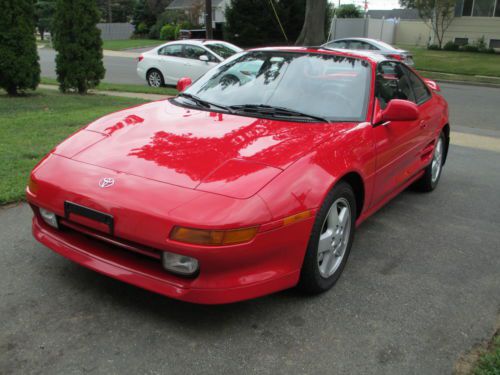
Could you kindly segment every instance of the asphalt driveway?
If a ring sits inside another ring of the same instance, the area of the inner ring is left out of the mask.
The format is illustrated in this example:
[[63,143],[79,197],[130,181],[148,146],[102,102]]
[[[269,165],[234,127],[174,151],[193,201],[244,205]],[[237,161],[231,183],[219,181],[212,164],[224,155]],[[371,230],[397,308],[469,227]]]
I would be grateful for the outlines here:
[[[453,145],[438,189],[429,195],[407,190],[362,225],[358,232],[347,268],[334,290],[316,297],[306,297],[293,290],[246,302],[223,306],[198,306],[175,301],[102,276],[70,262],[35,242],[30,235],[30,209],[23,204],[0,210],[0,374],[78,374],[82,373],[131,374],[234,374],[238,373],[285,374],[449,374],[458,356],[492,334],[500,305],[500,149],[483,150],[476,134],[487,133],[500,143],[500,134],[489,128],[497,121],[489,116],[485,121],[459,122],[461,113],[453,109],[452,117],[462,130],[472,134],[469,145],[467,135],[460,137],[462,146]],[[467,103],[474,99],[463,97],[459,111],[475,111]],[[500,97],[499,89],[492,94]]]

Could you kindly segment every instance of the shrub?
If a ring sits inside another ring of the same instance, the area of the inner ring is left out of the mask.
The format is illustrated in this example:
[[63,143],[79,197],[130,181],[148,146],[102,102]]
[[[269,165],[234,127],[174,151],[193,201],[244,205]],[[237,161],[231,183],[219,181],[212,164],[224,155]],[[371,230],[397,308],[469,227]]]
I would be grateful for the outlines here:
[[479,50],[477,46],[475,45],[466,44],[466,45],[461,46],[461,49],[459,50],[466,52],[478,52]]
[[99,30],[96,25],[101,20],[95,0],[58,0],[53,25],[53,44],[58,53],[56,57],[56,71],[60,89],[63,92],[73,89],[84,95],[90,88],[97,86],[106,73],[103,64],[102,42]]
[[452,41],[449,41],[444,45],[443,50],[452,51],[458,51],[459,49],[459,45]]
[[36,89],[40,81],[40,68],[38,57],[35,35],[35,24],[34,5],[32,0],[4,0],[2,3],[2,9],[0,13],[0,87],[4,88],[9,95],[15,95],[20,91],[28,89]]
[[179,30],[178,26],[173,25],[169,24],[165,24],[161,29],[160,34],[160,39],[165,40],[174,40],[178,37]]
[[479,52],[487,52],[488,48],[487,45],[485,41],[485,37],[483,36],[476,40],[475,46],[477,47]]
[[137,25],[135,30],[135,34],[144,35],[149,33],[149,27],[147,26],[145,22],[142,22]]
[[432,44],[428,46],[427,49],[430,50],[440,50],[440,47],[439,46],[435,44]]
[[151,39],[159,39],[160,37],[160,32],[161,26],[157,24],[155,24],[150,28],[148,36]]

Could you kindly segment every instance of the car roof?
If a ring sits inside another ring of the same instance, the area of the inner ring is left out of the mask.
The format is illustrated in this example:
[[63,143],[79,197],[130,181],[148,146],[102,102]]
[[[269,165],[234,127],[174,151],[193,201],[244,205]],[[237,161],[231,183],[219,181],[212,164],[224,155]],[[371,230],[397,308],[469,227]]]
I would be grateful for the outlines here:
[[157,49],[165,46],[179,44],[190,44],[200,46],[211,43],[227,43],[227,42],[219,40],[205,39],[180,39],[182,40],[177,40],[168,42],[156,47]]
[[336,39],[329,41],[323,45],[325,45],[331,43],[342,41],[359,41],[373,44],[386,50],[392,49],[393,50],[397,50],[399,49],[383,41],[377,39],[369,38],[355,37],[351,37],[353,38],[342,38]]
[[279,51],[290,52],[313,53],[321,53],[335,55],[339,55],[347,57],[351,57],[370,61],[376,64],[382,61],[388,60],[385,56],[375,52],[369,51],[356,50],[338,49],[323,46],[321,47],[299,47],[286,46],[282,47],[270,47],[254,48],[249,51]]

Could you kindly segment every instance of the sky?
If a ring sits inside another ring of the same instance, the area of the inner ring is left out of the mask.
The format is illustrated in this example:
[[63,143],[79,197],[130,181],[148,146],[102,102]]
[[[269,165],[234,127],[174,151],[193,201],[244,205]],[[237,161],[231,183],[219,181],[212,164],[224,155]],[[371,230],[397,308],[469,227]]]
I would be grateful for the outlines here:
[[[368,4],[368,10],[381,9],[387,9],[400,8],[398,0],[367,0]],[[364,0],[340,0],[340,4],[349,4],[353,3],[360,6],[364,8]],[[338,6],[339,0],[328,0]]]

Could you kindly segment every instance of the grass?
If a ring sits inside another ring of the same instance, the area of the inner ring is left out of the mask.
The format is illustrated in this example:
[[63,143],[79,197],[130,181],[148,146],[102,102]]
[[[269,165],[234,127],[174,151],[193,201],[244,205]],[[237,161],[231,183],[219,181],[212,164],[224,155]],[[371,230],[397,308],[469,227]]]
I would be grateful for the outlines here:
[[30,171],[39,160],[56,145],[75,131],[97,118],[105,114],[145,102],[140,99],[95,95],[62,94],[56,91],[46,90],[38,90],[23,97],[9,97],[4,93],[0,91],[0,157],[0,205],[6,204],[24,199],[24,191]]
[[471,374],[478,375],[500,375],[500,335],[498,332],[489,344],[486,352],[481,355],[478,360]]
[[466,52],[434,50],[429,50],[423,47],[407,46],[399,46],[412,52],[415,62],[415,66],[417,70],[455,74],[469,76],[485,76],[500,77],[500,54],[493,54]]
[[[175,96],[178,92],[175,88],[171,87],[155,88],[144,85],[144,86],[132,84],[120,84],[108,83],[102,82],[95,90],[110,91],[140,93],[150,94],[169,95]],[[42,76],[41,83],[45,84],[54,85],[58,85],[57,80],[53,78],[43,77]]]
[[164,43],[165,42],[160,40],[142,39],[129,39],[125,40],[109,40],[103,41],[103,49],[119,51],[130,49],[141,48],[154,47]]

